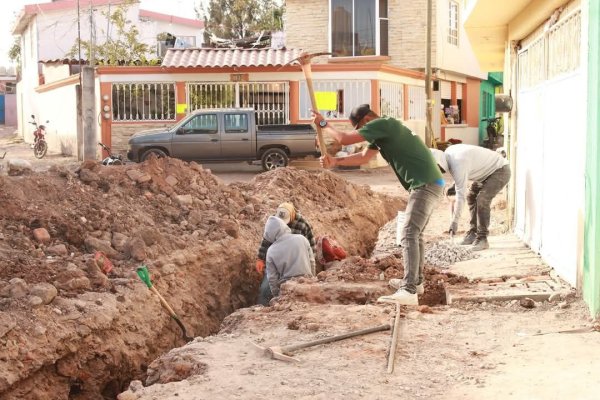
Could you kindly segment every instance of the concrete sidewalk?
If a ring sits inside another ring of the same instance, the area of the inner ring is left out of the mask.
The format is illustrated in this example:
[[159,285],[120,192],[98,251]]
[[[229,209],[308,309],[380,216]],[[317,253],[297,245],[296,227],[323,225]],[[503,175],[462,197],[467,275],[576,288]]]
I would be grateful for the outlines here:
[[568,284],[558,277],[554,270],[543,261],[540,256],[531,251],[514,233],[488,237],[490,248],[477,253],[477,258],[457,263],[449,268],[450,272],[468,278],[470,282],[476,282],[475,288],[472,284],[464,287],[458,286],[448,287],[446,293],[448,304],[455,302],[482,302],[516,300],[527,298],[537,301],[562,298],[574,293],[574,289]]

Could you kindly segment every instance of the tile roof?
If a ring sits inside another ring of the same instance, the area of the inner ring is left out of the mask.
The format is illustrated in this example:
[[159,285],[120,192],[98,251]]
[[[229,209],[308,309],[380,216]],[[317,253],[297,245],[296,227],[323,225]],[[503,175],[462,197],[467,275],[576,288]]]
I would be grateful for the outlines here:
[[300,55],[301,49],[226,49],[200,48],[187,48],[185,49],[168,49],[162,63],[162,67],[251,67],[282,66]]

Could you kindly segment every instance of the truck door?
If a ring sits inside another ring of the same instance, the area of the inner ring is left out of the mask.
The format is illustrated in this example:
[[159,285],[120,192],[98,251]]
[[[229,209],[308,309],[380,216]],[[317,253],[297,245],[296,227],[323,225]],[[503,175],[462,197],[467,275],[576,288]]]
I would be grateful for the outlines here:
[[255,149],[253,149],[253,143],[252,136],[254,132],[252,128],[254,125],[250,123],[248,112],[229,112],[224,114],[224,129],[221,137],[222,141],[221,152],[222,158],[231,159],[247,159],[255,156]]
[[218,126],[218,117],[216,113],[203,113],[195,115],[182,125],[173,136],[172,143],[172,156],[178,158],[185,160],[215,160],[221,158],[221,145]]

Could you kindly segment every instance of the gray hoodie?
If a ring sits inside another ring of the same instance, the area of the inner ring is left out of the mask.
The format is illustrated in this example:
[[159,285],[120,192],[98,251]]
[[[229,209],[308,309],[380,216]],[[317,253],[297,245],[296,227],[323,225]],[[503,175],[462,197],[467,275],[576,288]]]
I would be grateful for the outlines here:
[[314,254],[308,241],[304,236],[297,234],[292,234],[290,228],[280,218],[270,215],[265,226],[264,238],[273,244],[268,248],[266,256],[266,269],[269,285],[273,296],[278,296],[280,285],[291,278],[299,276],[311,276],[315,266]]

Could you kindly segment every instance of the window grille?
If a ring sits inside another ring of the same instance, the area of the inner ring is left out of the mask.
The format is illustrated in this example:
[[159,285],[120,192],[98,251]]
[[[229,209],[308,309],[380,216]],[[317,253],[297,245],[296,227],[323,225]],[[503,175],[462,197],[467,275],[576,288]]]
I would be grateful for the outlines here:
[[579,68],[580,64],[581,28],[581,14],[580,11],[557,23],[548,33],[548,79],[551,79],[559,75],[571,72]]
[[114,121],[152,121],[175,120],[176,115],[175,98],[175,83],[112,83],[112,108]]
[[196,82],[187,84],[187,102],[189,111],[216,108],[255,108],[258,125],[277,124],[289,124],[289,82]]
[[404,118],[403,93],[404,85],[400,83],[388,82],[381,81],[379,86],[380,90],[380,105],[381,115],[392,117],[403,120]]
[[451,0],[449,3],[449,15],[448,38],[448,43],[457,46],[459,45],[459,6],[458,2]]
[[[320,110],[326,119],[347,119],[352,109],[361,104],[370,103],[371,99],[371,84],[370,80],[358,80],[354,81],[346,80],[332,81],[328,80],[326,81],[313,81],[313,84],[315,92],[336,92],[337,96],[336,106],[336,110]],[[312,119],[310,109],[312,108],[305,80],[300,82],[299,118],[305,120]]]

